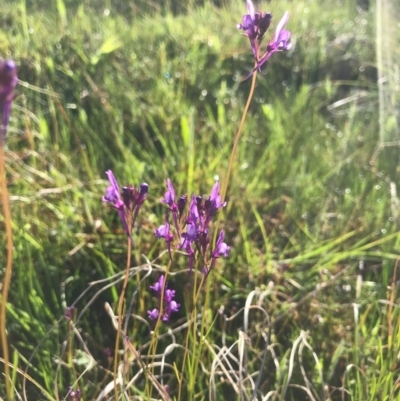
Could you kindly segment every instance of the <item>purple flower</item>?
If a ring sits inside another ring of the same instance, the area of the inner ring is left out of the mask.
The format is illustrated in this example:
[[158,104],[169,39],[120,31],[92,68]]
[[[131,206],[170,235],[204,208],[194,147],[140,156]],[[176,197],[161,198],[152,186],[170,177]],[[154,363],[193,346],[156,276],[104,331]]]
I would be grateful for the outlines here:
[[152,286],[150,286],[150,289],[154,290],[158,295],[160,295],[162,291],[164,283],[164,275],[161,275],[156,283]]
[[224,242],[224,232],[225,231],[221,230],[214,249],[211,253],[211,256],[212,260],[209,269],[205,268],[207,276],[214,266],[217,258],[222,257],[228,257],[229,251],[230,251],[230,247]]
[[[157,293],[159,301],[159,309],[161,304],[161,299],[163,299],[163,310],[161,318],[164,322],[170,321],[169,320],[172,312],[176,312],[179,311],[180,305],[174,300],[175,294],[175,290],[168,289],[166,283],[164,287],[164,276],[162,275],[154,285],[149,287]],[[148,311],[148,315],[151,320],[156,320],[160,315],[160,310],[156,308]],[[162,293],[164,289],[164,294]]]
[[187,217],[186,220],[187,223],[192,224],[196,226],[199,224],[199,219],[200,217],[198,207],[198,200],[196,196],[194,195],[193,194],[189,208],[189,212]]
[[146,313],[148,313],[148,317],[152,320],[157,320],[159,315],[159,310],[155,308],[156,309],[150,310]]
[[282,51],[289,50],[291,47],[290,39],[291,35],[290,31],[283,29],[287,23],[289,19],[289,13],[285,12],[278,25],[275,32],[274,38],[269,42],[267,46],[266,53],[260,58],[256,67],[246,78],[246,79],[253,74],[256,69],[260,69],[263,64],[265,64],[274,53]]
[[122,188],[122,196],[125,206],[132,212],[137,206],[141,206],[147,198],[148,188],[148,183],[142,183],[139,191],[134,188],[130,185]]
[[175,192],[171,182],[169,178],[166,181],[167,189],[162,200],[163,203],[167,204],[170,208],[174,208],[175,206]]
[[12,102],[14,98],[14,89],[18,82],[17,69],[14,61],[10,60],[2,60],[0,63],[0,99],[1,127],[0,131],[1,137],[1,143],[4,144],[6,136],[6,133],[10,115]]
[[221,230],[218,238],[216,244],[215,248],[212,253],[212,258],[217,258],[223,256],[223,257],[227,257],[230,250],[230,248],[227,244],[223,242],[224,238],[224,232],[225,231]]
[[102,198],[103,202],[111,203],[117,211],[119,215],[124,229],[127,235],[131,238],[130,230],[127,223],[125,205],[124,201],[121,199],[119,186],[113,173],[110,169],[106,173],[111,184],[106,190],[106,194]]
[[164,313],[162,319],[164,322],[168,322],[170,318],[172,312],[178,312],[180,307],[180,303],[179,305],[176,301],[172,300],[171,302],[167,302],[164,308]]
[[175,290],[165,289],[165,291],[164,298],[167,303],[172,303],[175,296]]
[[155,230],[154,229],[156,238],[163,238],[167,241],[165,242],[170,242],[173,240],[173,236],[170,231],[169,228],[170,227],[168,223],[164,225],[161,225],[157,228]]
[[[132,228],[133,228],[140,209],[147,197],[148,189],[149,187],[147,183],[142,183],[139,190],[136,189],[129,185],[122,188],[122,198],[120,192],[120,188],[116,179],[112,171],[108,170],[106,173],[110,182],[110,186],[106,189],[106,193],[102,198],[103,202],[111,203],[117,211],[119,215],[124,229],[126,233],[133,243],[131,235]],[[130,228],[128,225],[128,218],[129,214],[133,214],[130,224]]]
[[182,234],[182,237],[186,240],[192,242],[196,240],[198,236],[197,230],[195,225],[190,223],[186,227],[186,232]]
[[162,225],[155,229],[155,234],[156,238],[164,238],[167,244],[167,247],[170,258],[172,260],[171,248],[171,244],[174,238],[173,235],[170,231],[170,227],[169,223],[164,224],[166,225]]
[[[223,230],[220,234],[214,250],[210,253],[210,243],[212,235],[210,235],[210,223],[220,208],[226,206],[226,202],[222,201],[220,193],[220,182],[216,181],[213,186],[209,197],[203,197],[193,194],[186,217],[182,220],[184,232],[180,236],[177,248],[185,252],[189,260],[189,272],[192,274],[196,258],[206,266],[206,272],[209,265],[212,268],[218,257],[227,256],[229,251],[230,247],[223,242],[224,236]],[[175,192],[169,179],[166,180],[167,190],[162,201],[167,204],[169,207],[164,224],[155,229],[155,236],[166,240],[170,257],[171,257],[171,244],[173,241],[173,235],[170,231],[169,216],[169,212],[174,209],[175,201]],[[181,220],[183,209],[187,202],[187,196],[182,196],[179,198],[182,203],[179,210],[179,217]],[[174,311],[175,305],[168,300],[169,310]],[[151,316],[155,315],[155,311],[150,311]],[[178,229],[182,232],[182,226]],[[166,290],[167,298],[169,292]]]
[[164,195],[164,199],[163,197],[160,201],[168,205],[173,217],[173,221],[176,229],[179,235],[178,216],[178,211],[180,210],[179,206],[175,203],[175,192],[172,184],[169,178],[166,180],[167,190]]
[[147,183],[143,183],[140,185],[140,189],[139,191],[135,190],[135,197],[133,202],[132,205],[129,210],[134,210],[131,226],[133,228],[135,224],[140,209],[147,197],[148,189],[149,187]]
[[271,13],[263,13],[255,12],[254,7],[251,0],[246,0],[247,6],[247,14],[244,15],[242,19],[242,24],[238,24],[237,28],[245,31],[244,35],[248,37],[250,41],[251,46],[255,60],[258,61],[259,48],[264,35],[270,24],[272,17]]
[[204,226],[204,230],[207,228],[212,218],[219,209],[226,206],[226,202],[221,203],[221,197],[219,192],[220,190],[220,183],[218,180],[214,185],[212,189],[211,194],[208,200],[206,200],[204,208],[205,208],[206,217],[205,219]]

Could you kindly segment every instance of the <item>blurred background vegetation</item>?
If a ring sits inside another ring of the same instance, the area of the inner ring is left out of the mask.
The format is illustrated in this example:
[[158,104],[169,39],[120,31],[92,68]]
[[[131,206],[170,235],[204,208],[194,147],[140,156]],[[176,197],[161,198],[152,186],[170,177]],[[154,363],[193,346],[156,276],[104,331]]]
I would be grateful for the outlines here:
[[[106,186],[104,171],[111,168],[121,184],[150,183],[150,197],[141,213],[133,253],[133,267],[157,256],[165,245],[154,240],[153,229],[162,222],[164,210],[159,204],[167,176],[174,182],[179,193],[208,193],[216,177],[224,179],[234,136],[249,92],[250,81],[241,81],[254,66],[249,44],[235,28],[245,11],[245,1],[131,1],[92,0],[4,1],[0,17],[0,56],[14,59],[19,67],[18,98],[14,101],[6,149],[7,174],[12,205],[15,251],[11,293],[8,308],[8,331],[15,365],[28,371],[51,395],[58,386],[61,398],[86,365],[77,350],[56,379],[54,373],[69,331],[63,313],[91,283],[124,270],[126,241],[116,214],[100,202]],[[289,10],[293,47],[287,54],[276,54],[257,80],[254,98],[249,111],[227,195],[228,205],[222,216],[227,242],[233,246],[229,259],[220,263],[214,275],[207,307],[213,317],[222,305],[228,317],[240,310],[251,290],[268,291],[263,304],[273,322],[272,339],[281,365],[279,371],[270,359],[259,389],[264,394],[288,384],[306,385],[299,368],[290,376],[287,368],[291,350],[303,330],[316,354],[303,355],[303,365],[319,399],[379,400],[395,399],[400,367],[397,355],[400,344],[397,263],[399,248],[400,203],[395,189],[399,182],[398,122],[399,98],[398,48],[399,26],[395,4],[388,10],[387,3],[347,0],[255,1],[256,9],[273,12],[274,22],[269,36],[285,10]],[[115,309],[120,289],[118,285],[99,294],[78,322],[82,336],[101,367],[108,365],[104,349],[113,347],[114,333],[103,305],[108,301]],[[100,392],[104,372],[96,366],[78,383],[88,400]],[[248,332],[255,348],[249,367],[259,367],[261,315],[253,314]],[[145,318],[152,301],[146,286],[139,289],[136,313]],[[137,345],[149,341],[149,329],[137,320],[132,328]],[[233,342],[244,323],[238,318],[225,327],[228,340]],[[196,390],[200,399],[207,399],[209,376],[199,376]],[[307,392],[290,386],[285,399],[307,400]],[[101,286],[92,286],[76,305],[79,312]],[[210,343],[221,344],[221,327],[217,321],[209,335]],[[219,399],[233,395],[227,383],[219,383]],[[180,293],[186,284],[187,276],[179,276],[171,283]],[[41,399],[35,387],[28,387],[28,400]],[[17,392],[21,390],[21,376],[14,377]],[[128,293],[137,287],[133,278]],[[174,269],[186,267],[180,261]]]

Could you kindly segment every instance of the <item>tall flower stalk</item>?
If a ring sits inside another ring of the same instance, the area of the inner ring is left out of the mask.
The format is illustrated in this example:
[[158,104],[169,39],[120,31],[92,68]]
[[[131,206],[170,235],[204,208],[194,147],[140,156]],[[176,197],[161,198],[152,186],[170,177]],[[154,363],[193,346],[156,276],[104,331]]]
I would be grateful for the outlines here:
[[119,299],[118,308],[118,324],[114,355],[114,390],[116,399],[118,399],[117,373],[118,365],[118,352],[120,340],[119,335],[121,332],[123,318],[122,313],[126,290],[128,282],[131,262],[131,251],[133,242],[132,233],[133,228],[140,209],[147,197],[148,187],[148,183],[141,183],[139,190],[129,185],[122,187],[122,192],[112,171],[109,169],[106,173],[110,183],[106,190],[106,192],[102,199],[106,203],[111,204],[118,214],[125,232],[128,238],[127,245],[127,258],[125,275],[123,285]]
[[0,311],[0,333],[3,352],[5,371],[5,379],[7,396],[11,401],[12,395],[11,380],[9,368],[9,355],[6,325],[6,309],[12,270],[13,242],[10,205],[6,177],[5,166],[4,147],[12,102],[14,98],[14,89],[18,82],[16,64],[11,60],[2,60],[0,63],[0,116],[1,120],[0,139],[0,177],[2,198],[5,226],[7,241],[7,258],[3,282],[2,297]]
[[247,75],[246,79],[252,76],[252,81],[248,97],[238,129],[235,135],[232,150],[230,156],[228,167],[221,193],[222,199],[225,199],[233,164],[236,154],[239,141],[241,137],[244,124],[253,95],[258,71],[261,71],[261,67],[270,59],[272,55],[280,51],[289,50],[291,46],[290,41],[291,34],[289,30],[284,29],[289,19],[288,11],[284,14],[277,26],[275,34],[266,47],[265,53],[260,58],[261,44],[266,32],[270,25],[272,20],[272,14],[268,12],[256,12],[253,4],[251,0],[246,0],[247,6],[247,13],[242,18],[242,23],[237,24],[237,28],[244,31],[244,36],[248,37],[253,55],[255,60],[255,68]]

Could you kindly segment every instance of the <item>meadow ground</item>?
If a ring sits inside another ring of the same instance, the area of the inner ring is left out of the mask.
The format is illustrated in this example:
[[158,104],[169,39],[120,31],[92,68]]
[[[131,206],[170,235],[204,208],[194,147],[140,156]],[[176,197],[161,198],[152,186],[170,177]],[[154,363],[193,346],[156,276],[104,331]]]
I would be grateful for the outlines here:
[[[0,56],[16,60],[20,82],[12,111],[4,155],[11,209],[14,245],[12,278],[7,307],[7,328],[10,358],[8,387],[0,380],[0,395],[29,400],[79,399],[67,393],[70,385],[82,392],[81,399],[272,400],[396,400],[400,393],[400,327],[399,298],[400,202],[395,189],[399,182],[398,112],[399,100],[396,45],[399,38],[396,10],[379,1],[374,4],[349,0],[305,0],[255,3],[257,8],[274,14],[265,42],[269,41],[282,14],[289,10],[293,46],[288,52],[275,54],[257,79],[228,182],[226,178],[233,144],[253,80],[242,80],[255,64],[249,44],[236,28],[246,10],[245,1],[187,2],[85,0],[79,1],[14,0],[3,3],[0,15]],[[170,178],[178,194],[209,194],[216,178],[227,188],[227,204],[213,221],[213,229],[223,228],[231,249],[228,257],[219,259],[205,282],[201,271],[190,276],[187,257],[175,253],[171,264],[164,241],[154,238],[154,229],[164,222],[166,208],[160,201],[165,192],[165,178]],[[149,183],[149,193],[136,222],[131,252],[117,212],[100,201],[108,185],[105,171],[111,168],[121,185]],[[181,306],[167,325],[150,321],[147,312],[158,303],[149,287],[165,272]],[[128,337],[115,356],[116,331],[112,316],[123,306],[131,314],[124,334]],[[124,305],[119,302],[127,261],[127,248],[130,256]],[[72,304],[75,308],[70,319],[65,318],[65,309]],[[0,253],[1,267],[6,265],[5,252]],[[6,244],[5,232],[1,230],[1,243]]]

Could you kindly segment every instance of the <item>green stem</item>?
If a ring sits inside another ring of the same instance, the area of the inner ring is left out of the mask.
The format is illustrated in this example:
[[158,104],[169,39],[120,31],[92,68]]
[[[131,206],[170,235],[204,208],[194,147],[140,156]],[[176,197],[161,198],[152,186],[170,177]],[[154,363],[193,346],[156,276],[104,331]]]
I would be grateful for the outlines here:
[[0,145],[0,177],[5,227],[7,242],[7,257],[5,273],[3,283],[3,287],[0,311],[0,331],[4,360],[6,389],[7,399],[11,400],[12,398],[10,382],[9,361],[9,355],[7,334],[6,327],[6,309],[10,284],[12,269],[13,245],[11,214],[9,203],[9,198],[6,179],[4,149],[2,145]]
[[242,131],[244,124],[248,111],[254,92],[256,79],[257,75],[257,71],[256,69],[252,77],[252,81],[250,90],[249,94],[242,116],[239,127],[234,139],[233,147],[231,153],[226,177],[225,178],[221,192],[221,199],[225,201],[225,198],[234,161],[239,141],[241,137]]
[[[127,284],[129,279],[129,275],[131,260],[131,251],[132,245],[131,240],[129,237],[127,241],[128,242],[127,251],[127,259],[125,276],[122,289],[119,300],[118,309],[118,328],[116,338],[114,353],[114,387],[115,399],[118,400],[117,376],[118,362],[118,352],[120,335],[122,327],[122,321],[123,317],[122,312],[125,295]],[[131,223],[129,220],[128,227],[131,227]],[[123,371],[122,377],[124,377],[124,373]],[[123,370],[126,368],[124,366]]]

